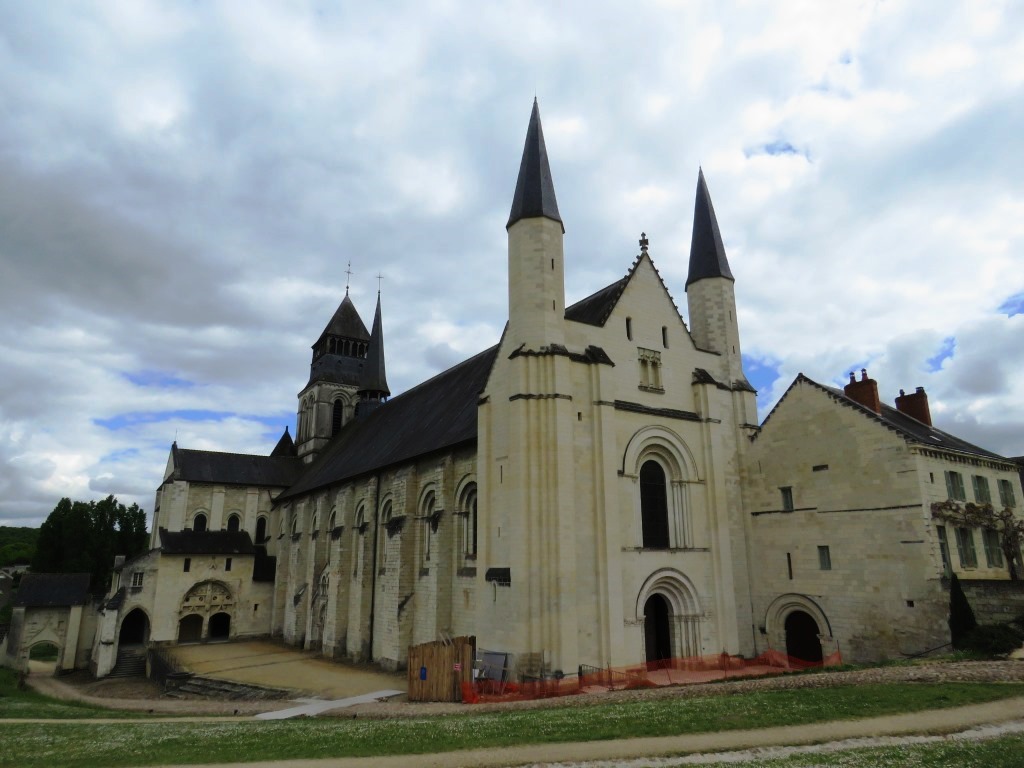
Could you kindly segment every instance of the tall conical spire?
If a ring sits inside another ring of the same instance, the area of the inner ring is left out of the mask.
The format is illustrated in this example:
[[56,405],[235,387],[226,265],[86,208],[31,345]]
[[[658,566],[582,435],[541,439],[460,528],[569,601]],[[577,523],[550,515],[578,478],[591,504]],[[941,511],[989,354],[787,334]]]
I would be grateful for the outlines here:
[[545,217],[563,224],[558,209],[542,130],[538,103],[536,97],[534,101],[512,206],[506,229],[522,219]]
[[386,380],[382,324],[380,290],[378,294],[376,307],[365,364],[360,378],[359,395],[365,399],[381,400],[391,395]]
[[698,178],[696,194],[687,286],[701,279],[719,277],[734,281],[727,259],[717,220],[703,173],[700,168]]

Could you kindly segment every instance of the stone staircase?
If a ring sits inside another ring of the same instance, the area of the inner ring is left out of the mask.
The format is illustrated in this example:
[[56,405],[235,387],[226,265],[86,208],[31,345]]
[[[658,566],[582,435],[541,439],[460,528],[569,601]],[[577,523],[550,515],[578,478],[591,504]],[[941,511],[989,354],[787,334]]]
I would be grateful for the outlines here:
[[117,659],[114,667],[109,676],[114,677],[145,676],[146,672],[146,652],[145,648],[126,648],[122,647],[118,651]]
[[290,693],[282,690],[197,676],[191,676],[177,683],[174,688],[166,691],[164,695],[175,698],[184,698],[184,695],[193,696],[202,696],[222,700],[273,700],[286,698]]

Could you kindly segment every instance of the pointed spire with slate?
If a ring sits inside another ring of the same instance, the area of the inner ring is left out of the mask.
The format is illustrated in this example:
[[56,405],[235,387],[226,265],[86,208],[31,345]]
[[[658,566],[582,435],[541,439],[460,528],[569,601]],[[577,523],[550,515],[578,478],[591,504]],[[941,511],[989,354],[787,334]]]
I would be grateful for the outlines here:
[[535,98],[531,115],[510,215],[506,230],[522,219],[543,217],[551,219],[560,223],[564,234],[564,225],[559,213],[540,119],[538,102]]
[[297,450],[290,434],[287,425],[285,430],[277,444],[270,454],[271,457],[293,457],[297,455]]
[[723,278],[734,281],[727,259],[719,227],[702,169],[700,169],[697,184],[688,276],[686,284],[687,288],[694,282],[707,278]]
[[371,400],[383,400],[391,394],[386,379],[381,310],[381,298],[379,290],[377,302],[367,355],[360,381],[359,394],[362,399]]

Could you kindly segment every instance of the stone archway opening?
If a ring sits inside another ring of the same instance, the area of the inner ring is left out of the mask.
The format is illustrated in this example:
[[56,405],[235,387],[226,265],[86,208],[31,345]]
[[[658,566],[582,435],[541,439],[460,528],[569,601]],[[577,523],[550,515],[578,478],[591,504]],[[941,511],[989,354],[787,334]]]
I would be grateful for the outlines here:
[[178,643],[198,643],[202,640],[203,616],[196,614],[191,614],[183,617],[179,620],[178,635]]
[[223,612],[212,614],[209,621],[209,640],[228,640],[230,633],[231,618],[230,614]]
[[672,658],[672,608],[667,599],[659,593],[655,593],[648,598],[644,606],[644,626],[646,661],[649,669],[659,669],[659,662]]
[[784,623],[787,655],[804,662],[819,663],[823,660],[822,648],[819,636],[821,631],[816,621],[809,613],[801,610],[795,610],[787,615]]
[[119,647],[143,645],[148,641],[150,629],[148,616],[140,608],[135,608],[126,615],[122,622],[118,639]]

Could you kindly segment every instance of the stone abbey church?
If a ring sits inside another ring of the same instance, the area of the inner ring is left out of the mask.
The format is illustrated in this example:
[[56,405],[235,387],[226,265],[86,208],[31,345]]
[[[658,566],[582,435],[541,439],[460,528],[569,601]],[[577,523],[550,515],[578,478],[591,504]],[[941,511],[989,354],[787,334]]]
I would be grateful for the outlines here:
[[98,676],[111,671],[120,645],[270,636],[333,658],[367,659],[391,668],[404,666],[410,645],[462,634],[476,635],[478,647],[508,653],[519,671],[544,672],[728,652],[749,658],[771,647],[811,661],[838,651],[849,661],[922,652],[948,642],[946,575],[1009,584],[1009,562],[990,531],[952,527],[932,518],[931,503],[951,498],[1023,508],[1017,465],[933,427],[923,389],[884,404],[866,371],[841,390],[799,376],[762,425],[758,425],[754,391],[744,375],[732,274],[705,179],[698,174],[686,293],[688,325],[653,262],[645,237],[623,278],[565,307],[563,226],[535,101],[508,221],[508,321],[499,343],[392,399],[388,386],[380,295],[369,332],[347,293],[314,345],[308,382],[300,392],[294,441],[287,430],[269,456],[172,448],[154,510],[151,551],[118,566],[110,592],[66,665],[90,665]]

